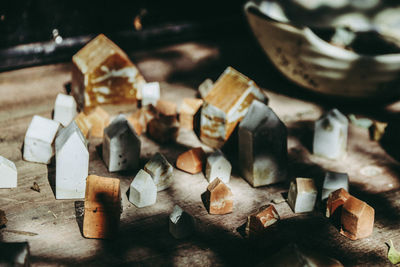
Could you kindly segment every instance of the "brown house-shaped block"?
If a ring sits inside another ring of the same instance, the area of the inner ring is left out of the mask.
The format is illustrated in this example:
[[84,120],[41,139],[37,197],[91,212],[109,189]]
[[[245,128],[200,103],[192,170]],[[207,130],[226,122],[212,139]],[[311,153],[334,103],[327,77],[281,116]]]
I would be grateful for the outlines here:
[[229,187],[220,180],[221,179],[216,178],[213,182],[208,185],[207,190],[204,194],[204,200],[206,208],[210,214],[224,214],[231,213],[233,209],[233,195]]
[[148,122],[147,127],[147,133],[151,138],[160,143],[165,143],[170,141],[173,142],[175,141],[178,135],[179,128],[179,124],[177,118],[177,105],[173,102],[162,100],[158,100],[155,109],[155,117]]
[[345,189],[341,188],[331,193],[328,198],[326,208],[326,217],[330,218],[331,217],[338,216],[334,214],[339,214],[339,218],[341,213],[341,209],[344,203],[350,198],[350,195]]
[[205,158],[205,154],[202,148],[201,147],[197,147],[189,150],[179,155],[177,159],[176,166],[177,168],[192,174],[194,174],[198,173],[202,171],[203,163]]
[[253,234],[258,234],[263,232],[266,228],[275,223],[281,218],[273,205],[267,205],[262,207],[257,211],[249,216],[248,215],[248,220],[246,226],[246,234],[249,236]]
[[109,239],[114,237],[117,235],[120,218],[121,199],[120,190],[120,183],[119,179],[113,178],[101,177],[94,175],[89,175],[86,182],[85,203],[85,211],[83,225],[83,235],[87,238],[94,238]]
[[194,124],[195,124],[195,117],[203,103],[203,99],[189,98],[184,98],[183,101],[182,106],[181,104],[179,115],[180,127],[190,130],[192,130],[196,128]]
[[250,79],[241,73],[230,67],[228,67],[216,82],[211,90],[204,99],[201,115],[200,126],[200,138],[202,142],[211,147],[216,148],[221,148],[228,139],[234,130],[236,126],[243,118],[246,114],[253,100],[256,99],[266,103],[266,97],[260,88]]
[[344,204],[342,209],[341,222],[342,227],[340,233],[349,238],[355,240],[366,237],[372,234],[373,230],[374,218],[374,209],[366,203],[354,197],[350,196],[348,200]]
[[73,66],[72,73],[72,91],[80,108],[88,109],[103,104],[130,103],[135,103],[137,99],[137,95],[145,81],[137,68],[131,61],[127,55],[114,43],[104,35],[100,34],[86,45],[72,57]]
[[90,111],[88,115],[87,114],[87,119],[89,122],[91,127],[90,130],[90,136],[97,138],[102,138],[104,133],[104,129],[109,125],[110,121],[110,117],[108,113],[102,108],[97,106],[94,110]]

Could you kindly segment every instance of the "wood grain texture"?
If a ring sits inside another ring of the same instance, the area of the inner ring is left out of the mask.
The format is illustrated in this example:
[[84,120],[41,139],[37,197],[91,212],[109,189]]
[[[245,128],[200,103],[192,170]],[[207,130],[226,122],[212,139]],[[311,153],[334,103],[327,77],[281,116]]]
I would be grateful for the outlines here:
[[[90,157],[89,174],[120,178],[123,209],[118,237],[112,241],[87,239],[82,236],[83,200],[55,200],[53,188],[55,168],[53,163],[47,166],[23,161],[21,154],[25,132],[34,114],[50,118],[56,95],[61,92],[65,92],[64,85],[70,81],[70,63],[29,68],[0,74],[0,154],[15,162],[18,172],[18,188],[0,190],[0,209],[5,210],[8,221],[7,227],[0,230],[0,240],[5,241],[29,241],[33,266],[72,265],[95,265],[186,266],[252,266],[262,261],[290,242],[295,242],[307,248],[314,249],[339,260],[346,266],[391,266],[386,257],[387,247],[384,243],[391,239],[400,246],[400,232],[398,224],[400,218],[399,163],[388,155],[378,143],[369,140],[368,130],[350,125],[348,153],[345,158],[333,161],[311,155],[312,122],[333,104],[323,100],[321,105],[316,103],[316,97],[304,100],[278,93],[293,87],[263,62],[255,52],[245,56],[228,45],[222,46],[214,44],[189,43],[158,49],[135,52],[132,56],[148,81],[156,80],[161,81],[162,98],[175,102],[179,107],[184,97],[195,97],[195,87],[208,76],[215,80],[227,65],[232,65],[253,79],[266,90],[272,108],[289,128],[288,146],[291,176],[314,177],[319,188],[325,170],[348,172],[350,179],[350,193],[372,206],[376,212],[373,234],[365,239],[352,241],[343,236],[324,216],[324,208],[320,203],[313,213],[305,215],[294,215],[285,201],[275,206],[282,220],[272,226],[261,239],[245,239],[242,234],[248,215],[274,199],[282,199],[282,194],[288,191],[288,183],[258,188],[253,188],[243,179],[237,175],[234,147],[226,154],[232,158],[233,175],[229,184],[234,196],[234,212],[224,215],[209,215],[201,200],[201,194],[205,192],[208,184],[203,173],[193,175],[174,169],[174,184],[168,189],[158,193],[156,205],[139,209],[129,202],[126,193],[136,172],[108,173],[101,157],[101,139],[90,138]],[[193,132],[181,129],[176,144],[159,145],[145,135],[141,136],[141,168],[157,150],[164,154],[171,164],[175,164],[178,155],[192,147],[202,146],[206,154],[212,151],[201,143]],[[168,217],[175,204],[190,212],[196,220],[196,234],[184,240],[176,240],[168,233]],[[104,107],[112,115],[133,112],[136,108],[130,105]],[[40,193],[30,189],[35,181],[40,187]],[[270,74],[265,78],[259,67],[267,68]],[[391,105],[390,114],[396,113],[396,105]],[[381,112],[373,115],[384,117],[387,113]],[[356,108],[347,107],[347,111],[357,112]],[[24,235],[24,231],[38,235]],[[366,109],[360,109],[357,114],[362,114]]]

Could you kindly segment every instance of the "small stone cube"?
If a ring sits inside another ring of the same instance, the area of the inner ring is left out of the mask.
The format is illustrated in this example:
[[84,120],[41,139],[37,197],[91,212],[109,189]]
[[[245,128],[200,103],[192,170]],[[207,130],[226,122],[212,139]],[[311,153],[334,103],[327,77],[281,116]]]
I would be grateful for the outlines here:
[[17,187],[17,170],[15,164],[11,161],[4,157],[0,156],[0,188],[13,188]]
[[110,121],[110,117],[108,113],[102,108],[100,107],[96,107],[95,109],[90,112],[87,116],[88,120],[91,125],[91,129],[90,131],[91,137],[99,138],[103,138],[104,129],[108,126]]
[[155,106],[160,97],[160,86],[158,82],[149,82],[151,83],[146,83],[142,85],[142,90],[141,88],[142,96],[142,106],[145,106],[151,104],[154,106]]
[[70,122],[74,119],[77,114],[77,105],[75,100],[73,96],[71,96],[63,94],[58,94],[55,102],[54,113],[54,120],[60,122],[64,127],[68,126]]
[[102,155],[103,153],[103,159],[107,166],[109,172],[122,171],[120,170],[138,169],[140,156],[141,142],[131,125],[126,119],[124,115],[119,114],[104,131]]
[[229,187],[225,184],[218,178],[213,181],[213,182],[209,184],[205,193],[205,202],[207,211],[211,214],[227,214],[232,212],[233,208],[233,195]]
[[161,191],[166,189],[171,185],[173,181],[173,177],[172,175],[173,171],[173,167],[162,154],[157,152],[146,164],[144,167],[145,171],[150,174],[154,182],[157,187],[157,191]]
[[183,101],[182,105],[180,109],[179,117],[180,125],[181,127],[189,130],[193,130],[194,128],[195,116],[198,112],[203,103],[203,99],[188,98],[184,98]]
[[218,149],[207,158],[205,175],[209,183],[213,181],[217,178],[219,178],[222,182],[227,183],[229,183],[231,174],[232,167],[230,163],[219,149]]
[[340,111],[336,109],[332,109],[315,122],[314,132],[313,149],[313,153],[320,156],[323,156],[330,159],[335,159],[339,158],[345,154],[347,145],[348,127],[348,120]]
[[248,216],[248,218],[246,226],[246,231],[247,235],[262,233],[266,228],[275,223],[281,218],[273,205],[267,205],[262,207],[258,210],[258,211]]
[[156,203],[157,193],[157,188],[151,176],[147,172],[143,170],[139,170],[139,171],[133,180],[130,186],[129,201],[139,208],[150,206]]
[[374,218],[374,209],[366,203],[352,196],[350,196],[344,204],[342,209],[341,222],[342,227],[340,233],[345,236],[353,240],[364,238],[372,234],[373,230]]
[[85,206],[85,210],[83,224],[83,235],[87,238],[93,238],[110,239],[117,236],[119,226],[121,209],[120,179],[114,178],[102,177],[94,175],[88,175],[86,183]]
[[297,178],[290,183],[290,187],[288,195],[288,203],[289,205],[295,213],[302,213],[309,212],[313,211],[315,204],[317,196],[317,189],[312,178]]
[[90,122],[87,116],[84,112],[81,112],[75,117],[75,121],[85,138],[88,138],[89,136],[91,127],[92,127]]
[[194,174],[201,172],[202,170],[203,163],[205,156],[203,149],[201,147],[198,147],[191,149],[179,155],[177,159],[176,166],[177,168],[189,173]]
[[0,242],[0,266],[5,266],[3,267],[10,266],[30,266],[30,254],[29,243],[27,242]]
[[40,116],[35,115],[32,120],[25,135],[23,156],[24,160],[33,162],[49,164],[51,159],[54,154],[54,140],[58,131],[60,127],[60,123]]
[[89,157],[86,140],[76,123],[73,121],[65,128],[60,130],[56,138],[56,176],[55,180],[56,192],[56,199],[70,199],[83,198],[85,195],[85,191],[86,179],[88,175]]
[[347,174],[348,173],[327,172],[324,179],[322,190],[322,194],[321,199],[324,200],[328,198],[330,194],[331,193],[338,189],[342,188],[346,190],[347,191],[349,191],[349,178]]
[[177,239],[180,239],[185,238],[193,234],[195,226],[194,219],[192,216],[177,205],[175,205],[173,210],[169,217],[169,231],[172,236]]
[[202,82],[199,86],[198,88],[201,98],[203,98],[204,99],[211,90],[214,85],[212,80],[208,78]]

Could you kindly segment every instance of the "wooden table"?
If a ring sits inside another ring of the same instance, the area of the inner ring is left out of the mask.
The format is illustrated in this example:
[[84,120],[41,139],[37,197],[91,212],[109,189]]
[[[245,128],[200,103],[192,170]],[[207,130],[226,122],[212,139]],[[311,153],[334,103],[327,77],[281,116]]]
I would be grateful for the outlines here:
[[[6,212],[8,222],[5,228],[0,229],[0,240],[9,242],[28,241],[30,245],[32,266],[59,265],[117,265],[232,266],[252,266],[262,261],[291,242],[338,259],[346,266],[389,265],[386,242],[390,239],[400,247],[400,231],[398,227],[400,216],[400,200],[399,163],[387,154],[377,142],[370,141],[367,130],[351,125],[349,131],[349,144],[347,156],[337,162],[310,155],[313,122],[327,109],[337,105],[343,111],[380,119],[393,118],[399,109],[398,104],[374,106],[362,106],[350,102],[342,104],[331,99],[310,94],[285,80],[270,64],[266,58],[252,42],[232,39],[221,42],[194,42],[143,51],[136,51],[130,54],[148,81],[161,81],[162,98],[174,101],[179,105],[184,97],[193,97],[200,82],[210,76],[214,81],[228,64],[252,78],[265,89],[270,101],[270,105],[287,125],[289,130],[288,148],[290,159],[289,170],[292,176],[314,177],[319,185],[326,169],[349,173],[352,194],[370,204],[376,211],[376,219],[372,236],[358,241],[352,241],[339,234],[338,230],[323,216],[323,208],[320,204],[312,214],[294,215],[285,201],[275,206],[283,219],[271,228],[263,238],[252,240],[243,237],[241,230],[250,212],[274,199],[281,199],[288,188],[288,183],[254,189],[239,176],[235,163],[230,185],[234,195],[234,212],[227,215],[208,215],[200,198],[208,184],[203,174],[190,175],[175,169],[173,186],[167,190],[158,193],[157,203],[151,207],[138,209],[128,201],[126,193],[136,172],[108,173],[96,149],[102,140],[90,139],[90,173],[103,176],[118,177],[121,181],[123,212],[121,216],[120,234],[116,240],[108,241],[83,238],[81,231],[83,200],[56,200],[51,185],[55,172],[54,165],[37,164],[23,161],[21,151],[26,130],[34,114],[50,118],[56,95],[65,91],[65,86],[70,80],[70,63],[35,67],[0,73],[0,154],[16,163],[18,171],[18,188],[0,190],[0,208]],[[141,166],[157,151],[163,152],[173,165],[178,155],[187,149],[201,144],[193,132],[181,130],[176,144],[160,145],[142,135]],[[197,225],[196,234],[190,238],[176,241],[168,232],[168,216],[176,203],[195,217]],[[128,113],[136,110],[134,106],[106,107],[111,114]],[[40,193],[29,189],[36,181],[41,189]],[[204,146],[206,151],[212,151]]]

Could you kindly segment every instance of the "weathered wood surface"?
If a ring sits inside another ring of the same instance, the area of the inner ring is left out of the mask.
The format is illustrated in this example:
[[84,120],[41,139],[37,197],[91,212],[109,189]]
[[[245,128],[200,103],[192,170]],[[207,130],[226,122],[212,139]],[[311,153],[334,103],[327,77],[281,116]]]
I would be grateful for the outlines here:
[[[320,181],[325,170],[349,172],[351,187],[349,191],[376,209],[376,220],[373,235],[363,240],[352,241],[342,236],[323,215],[322,206],[309,215],[294,215],[285,201],[275,206],[283,219],[268,231],[265,237],[257,240],[246,239],[241,234],[248,215],[256,209],[287,192],[288,183],[254,189],[238,175],[233,161],[233,176],[230,183],[234,197],[234,212],[227,215],[209,215],[200,199],[208,184],[203,174],[191,175],[174,169],[174,184],[167,190],[159,192],[156,205],[140,209],[129,203],[126,193],[136,172],[108,173],[99,153],[101,140],[90,139],[90,174],[121,178],[122,209],[120,233],[117,239],[112,241],[85,239],[81,232],[83,200],[56,200],[51,185],[54,179],[54,164],[48,166],[23,161],[21,152],[25,132],[33,115],[37,114],[50,118],[56,95],[60,92],[65,92],[65,86],[70,80],[70,63],[29,68],[0,74],[0,154],[15,162],[18,170],[18,187],[14,189],[0,189],[0,209],[5,210],[8,220],[7,227],[0,229],[0,241],[29,241],[33,266],[60,265],[119,265],[232,266],[236,265],[249,266],[256,265],[291,241],[338,259],[347,266],[391,265],[386,258],[387,248],[385,244],[390,238],[400,247],[400,231],[398,227],[400,216],[400,200],[399,163],[385,153],[378,143],[369,141],[367,130],[350,125],[349,151],[345,158],[335,161],[324,159],[310,155],[312,135],[312,122],[334,104],[323,97],[321,105],[315,103],[318,97],[302,93],[290,93],[300,89],[284,80],[259,52],[250,52],[246,56],[236,49],[259,50],[247,45],[237,48],[228,45],[190,43],[149,51],[138,51],[131,55],[148,81],[161,80],[162,98],[173,101],[179,105],[184,97],[196,96],[196,86],[207,77],[216,78],[228,64],[250,76],[265,89],[270,99],[270,105],[289,127],[289,137],[290,171],[293,176],[313,177]],[[177,143],[161,146],[142,135],[141,167],[157,151],[164,153],[169,161],[174,164],[178,155],[187,149],[201,144],[193,132],[181,130]],[[196,217],[197,232],[193,237],[183,240],[176,240],[168,233],[168,216],[176,203]],[[344,111],[382,118],[395,114],[398,109],[396,104],[369,112],[366,108],[348,105],[342,106]],[[130,112],[136,109],[132,106],[107,107],[109,113]],[[41,188],[40,193],[29,189],[36,181]],[[301,99],[279,93],[279,91],[302,97]],[[14,230],[36,233],[32,235],[15,232]],[[204,146],[206,152],[212,151]]]

